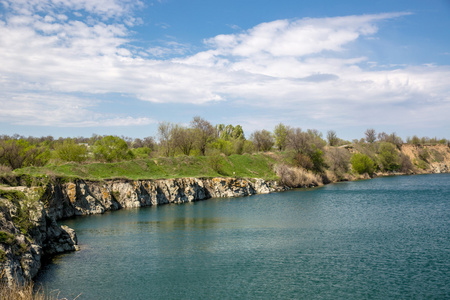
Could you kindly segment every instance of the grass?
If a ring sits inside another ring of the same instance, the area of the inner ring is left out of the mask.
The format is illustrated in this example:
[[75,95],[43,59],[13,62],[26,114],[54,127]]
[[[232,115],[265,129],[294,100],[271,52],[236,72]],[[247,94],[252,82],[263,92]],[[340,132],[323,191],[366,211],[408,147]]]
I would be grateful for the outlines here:
[[[45,293],[42,288],[35,288],[33,282],[30,282],[23,284],[18,283],[15,279],[9,286],[5,283],[0,283],[0,299],[5,300],[56,300],[60,299],[58,291],[48,292],[50,293]],[[61,299],[67,299],[63,298]]]
[[14,171],[16,175],[47,176],[51,176],[71,178],[82,178],[92,180],[99,180],[121,178],[136,180],[194,177],[200,178],[221,177],[234,177],[276,179],[277,177],[272,169],[275,159],[263,154],[232,155],[227,157],[223,157],[223,164],[219,170],[215,170],[210,164],[207,157],[201,156],[188,156],[166,157],[151,159],[140,159],[111,163],[92,163],[88,164],[70,163],[59,165],[49,165],[42,167],[29,167],[18,169]]

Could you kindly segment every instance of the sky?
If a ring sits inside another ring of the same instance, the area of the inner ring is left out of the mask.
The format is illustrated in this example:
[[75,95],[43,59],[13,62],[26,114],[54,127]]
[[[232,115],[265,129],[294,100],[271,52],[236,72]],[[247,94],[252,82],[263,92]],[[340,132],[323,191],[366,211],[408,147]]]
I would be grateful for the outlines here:
[[200,116],[213,124],[240,124],[248,138],[253,131],[264,129],[271,131],[279,123],[305,129],[316,129],[324,133],[333,129],[341,139],[362,139],[367,128],[373,128],[378,132],[395,132],[403,138],[414,135],[450,139],[450,0],[375,0],[371,1],[349,0],[226,0],[0,0],[0,134],[34,136],[74,137],[79,136],[89,137],[93,134],[136,137],[156,136],[158,124],[163,121],[188,125],[194,116]]

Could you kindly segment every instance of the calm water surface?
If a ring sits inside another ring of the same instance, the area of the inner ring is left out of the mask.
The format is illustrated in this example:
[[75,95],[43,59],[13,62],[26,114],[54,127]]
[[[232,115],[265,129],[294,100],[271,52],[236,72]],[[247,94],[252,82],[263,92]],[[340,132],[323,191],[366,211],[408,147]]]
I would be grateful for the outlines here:
[[76,230],[82,250],[58,257],[39,274],[37,281],[52,290],[60,290],[59,297],[73,298],[80,294],[79,299],[245,299],[253,298],[280,299],[450,299],[450,174],[379,178],[366,181],[332,184],[322,188],[240,198],[217,199],[181,205],[171,205],[119,211],[102,215],[75,218],[63,222]]

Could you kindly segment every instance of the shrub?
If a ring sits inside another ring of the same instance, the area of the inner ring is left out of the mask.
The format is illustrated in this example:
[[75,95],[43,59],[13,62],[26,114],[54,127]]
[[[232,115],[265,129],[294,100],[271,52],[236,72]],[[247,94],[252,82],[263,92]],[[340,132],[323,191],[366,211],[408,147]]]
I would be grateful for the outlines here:
[[55,148],[56,157],[63,161],[70,162],[68,161],[77,162],[81,162],[86,160],[87,158],[87,147],[82,144],[78,144],[73,141],[75,140],[70,139],[66,139],[63,143],[58,145]]
[[391,143],[387,142],[382,142],[379,147],[378,152],[378,156],[383,169],[386,171],[391,171],[398,170],[400,167],[399,157],[398,152],[395,145]]
[[93,152],[95,157],[98,159],[108,162],[118,161],[133,158],[133,154],[128,148],[128,144],[122,139],[116,136],[107,136],[99,140],[94,144],[94,148]]
[[207,158],[208,164],[212,169],[220,174],[221,174],[221,171],[224,164],[224,160],[223,158],[218,151],[213,153]]
[[358,153],[356,153],[352,155],[350,162],[351,162],[353,171],[359,174],[365,174],[363,173],[373,174],[375,165],[372,159],[368,156],[364,154]]
[[295,168],[289,167],[283,164],[275,166],[275,171],[277,175],[280,179],[279,180],[281,184],[294,188],[299,187],[307,187],[322,185],[323,183],[321,177],[311,172],[301,168]]

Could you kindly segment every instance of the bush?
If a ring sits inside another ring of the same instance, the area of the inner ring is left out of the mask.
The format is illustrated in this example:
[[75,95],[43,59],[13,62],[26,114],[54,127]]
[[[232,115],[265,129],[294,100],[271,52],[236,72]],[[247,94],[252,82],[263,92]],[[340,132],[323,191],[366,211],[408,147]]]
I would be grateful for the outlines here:
[[213,170],[220,174],[222,173],[222,168],[225,162],[224,163],[224,159],[218,151],[216,151],[213,153],[207,158],[208,164]]
[[289,167],[283,164],[275,167],[275,171],[277,175],[280,179],[279,178],[280,183],[286,186],[294,188],[301,187],[308,187],[322,185],[323,183],[321,178],[317,175],[310,171],[300,168],[295,168]]
[[132,152],[128,148],[128,144],[122,139],[116,136],[107,136],[99,140],[94,144],[94,148],[93,152],[96,159],[102,160],[108,162],[119,161],[127,159],[132,159],[134,156]]
[[400,168],[400,164],[398,152],[395,145],[391,143],[386,142],[382,142],[379,147],[378,152],[379,152],[378,156],[383,169],[386,171],[392,171],[397,170]]
[[55,149],[55,153],[57,157],[58,158],[63,161],[70,162],[70,161],[75,162],[82,162],[86,160],[87,160],[87,149],[85,145],[75,143],[74,140],[70,139],[66,139],[63,143],[56,146]]
[[350,162],[351,162],[353,171],[359,174],[365,174],[363,173],[373,174],[375,165],[372,159],[368,156],[364,154],[358,153],[356,153],[352,155]]

